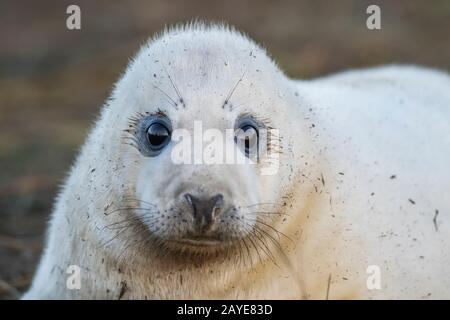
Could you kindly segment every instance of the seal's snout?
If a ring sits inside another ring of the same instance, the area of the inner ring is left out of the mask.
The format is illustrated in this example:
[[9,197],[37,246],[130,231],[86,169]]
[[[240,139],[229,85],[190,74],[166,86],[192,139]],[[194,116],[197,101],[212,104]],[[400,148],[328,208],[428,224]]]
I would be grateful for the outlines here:
[[189,193],[185,193],[184,197],[191,207],[191,212],[193,216],[195,225],[198,232],[203,233],[209,231],[214,224],[218,217],[223,213],[224,199],[222,194],[217,194],[213,196],[209,196],[205,195],[194,196]]

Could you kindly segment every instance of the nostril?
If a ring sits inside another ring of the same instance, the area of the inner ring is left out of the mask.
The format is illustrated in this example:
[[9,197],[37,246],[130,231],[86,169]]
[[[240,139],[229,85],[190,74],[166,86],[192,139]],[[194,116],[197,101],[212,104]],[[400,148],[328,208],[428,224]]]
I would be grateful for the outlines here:
[[218,194],[214,196],[213,196],[211,200],[212,206],[212,216],[213,220],[217,218],[222,212],[222,207],[224,202],[222,194]]
[[183,195],[185,196],[184,197],[189,204],[191,205],[192,209],[192,214],[194,217],[195,219],[197,211],[196,205],[198,201],[198,199],[191,195],[192,194],[187,193]]
[[212,216],[213,220],[214,220],[220,215],[221,211],[222,211],[220,207],[216,207],[213,209]]
[[213,197],[212,198],[212,202],[214,205],[214,207],[219,207],[223,205],[223,196],[222,194],[218,194]]
[[193,205],[193,196],[191,194],[187,193],[183,195],[185,196],[184,197],[188,202],[189,204]]

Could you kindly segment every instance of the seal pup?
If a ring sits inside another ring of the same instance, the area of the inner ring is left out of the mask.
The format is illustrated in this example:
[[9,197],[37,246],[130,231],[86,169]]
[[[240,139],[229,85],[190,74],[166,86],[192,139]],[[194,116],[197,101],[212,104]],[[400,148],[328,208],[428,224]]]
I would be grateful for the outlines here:
[[[24,299],[317,299],[450,297],[449,201],[446,192],[450,187],[450,79],[446,73],[415,67],[392,66],[352,71],[308,81],[288,79],[261,48],[246,36],[226,27],[193,24],[168,30],[147,43],[132,61],[119,81],[82,149],[58,198],[49,225],[47,244],[31,287]],[[223,134],[224,154],[234,151],[233,160],[255,160],[242,163],[221,163],[218,148],[206,162],[203,154],[213,139],[231,128],[235,134]],[[198,133],[200,127],[202,145],[198,147]]]

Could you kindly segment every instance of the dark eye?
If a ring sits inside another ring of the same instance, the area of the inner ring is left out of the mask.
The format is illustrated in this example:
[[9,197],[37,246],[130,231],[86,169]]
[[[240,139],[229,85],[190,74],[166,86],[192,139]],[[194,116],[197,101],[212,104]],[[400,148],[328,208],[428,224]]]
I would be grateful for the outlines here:
[[236,135],[235,140],[238,145],[244,152],[247,157],[253,156],[257,156],[258,146],[258,129],[254,126],[250,124],[243,124],[239,129]]
[[172,124],[169,118],[161,112],[158,113],[149,115],[141,118],[134,133],[134,142],[138,145],[136,146],[143,156],[150,157],[157,157],[170,142],[172,134]]
[[150,125],[147,130],[147,140],[149,144],[150,148],[156,151],[160,150],[166,146],[170,140],[171,132],[164,124],[157,122]]

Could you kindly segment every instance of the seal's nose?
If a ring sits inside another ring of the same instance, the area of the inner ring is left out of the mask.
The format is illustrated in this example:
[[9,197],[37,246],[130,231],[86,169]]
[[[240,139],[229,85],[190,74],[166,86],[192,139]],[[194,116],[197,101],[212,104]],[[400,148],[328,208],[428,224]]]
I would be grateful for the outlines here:
[[223,206],[224,202],[222,194],[218,194],[211,197],[199,196],[197,197],[187,193],[184,196],[185,198],[192,207],[192,214],[194,218],[195,223],[198,228],[198,230],[204,233],[210,230],[216,219],[220,216],[223,211]]

